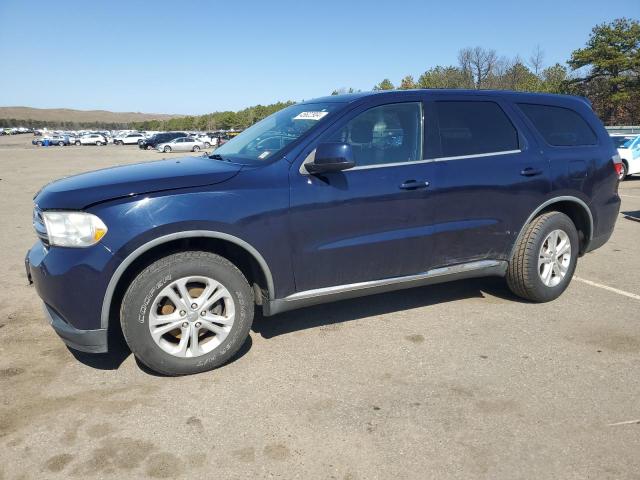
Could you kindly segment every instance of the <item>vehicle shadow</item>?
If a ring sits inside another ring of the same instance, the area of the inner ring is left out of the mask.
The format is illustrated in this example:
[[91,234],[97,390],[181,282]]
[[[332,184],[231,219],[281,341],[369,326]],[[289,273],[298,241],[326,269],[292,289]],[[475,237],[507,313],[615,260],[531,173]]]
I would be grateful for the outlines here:
[[621,212],[621,213],[625,219],[631,220],[633,221],[640,222],[640,210],[635,210],[637,211],[625,211]]
[[484,293],[511,301],[526,302],[512,294],[509,290],[504,279],[496,277],[488,277],[476,279],[464,280],[373,295],[314,306],[277,315],[273,317],[263,317],[261,313],[257,314],[253,324],[252,330],[267,339],[273,337],[316,327],[342,323],[369,317],[438,304],[472,298],[485,298]]

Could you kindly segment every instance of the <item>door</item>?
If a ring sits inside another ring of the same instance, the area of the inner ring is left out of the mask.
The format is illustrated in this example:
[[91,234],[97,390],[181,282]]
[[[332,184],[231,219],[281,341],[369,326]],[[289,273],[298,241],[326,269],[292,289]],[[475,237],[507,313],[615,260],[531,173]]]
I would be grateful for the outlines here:
[[[301,159],[290,169],[292,257],[297,291],[383,279],[425,272],[430,266],[429,261],[424,261],[424,251],[430,249],[431,219],[433,214],[432,197],[428,184],[432,175],[433,163],[423,161],[423,112],[421,101],[359,107],[313,143],[340,142],[350,144],[353,150],[356,166],[348,170],[309,176],[301,167]],[[423,256],[415,254],[420,249]]]
[[526,218],[542,203],[550,189],[549,164],[530,141],[522,133],[525,128],[511,107],[496,100],[449,97],[445,100],[429,102],[426,108],[433,129],[437,131],[440,151],[436,154],[437,178],[432,193],[437,196],[435,221],[437,258],[438,267],[486,259],[507,259],[514,239]]

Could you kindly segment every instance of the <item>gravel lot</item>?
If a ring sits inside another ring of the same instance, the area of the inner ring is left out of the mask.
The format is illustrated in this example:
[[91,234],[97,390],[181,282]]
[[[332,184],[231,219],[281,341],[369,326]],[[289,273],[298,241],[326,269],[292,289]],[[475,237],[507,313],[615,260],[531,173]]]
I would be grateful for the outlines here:
[[254,322],[251,338],[233,363],[210,373],[181,378],[162,378],[140,367],[128,352],[98,356],[70,352],[47,325],[34,289],[26,284],[22,258],[35,239],[31,225],[32,196],[44,183],[72,173],[169,156],[132,147],[31,147],[32,136],[0,137],[0,250],[5,264],[0,289],[0,478],[266,478],[407,479],[411,478],[564,479],[640,479],[640,176],[621,184],[622,212],[610,243],[579,260],[577,278],[561,298],[545,305],[524,304],[513,297],[500,279],[479,279],[380,295],[301,310]]

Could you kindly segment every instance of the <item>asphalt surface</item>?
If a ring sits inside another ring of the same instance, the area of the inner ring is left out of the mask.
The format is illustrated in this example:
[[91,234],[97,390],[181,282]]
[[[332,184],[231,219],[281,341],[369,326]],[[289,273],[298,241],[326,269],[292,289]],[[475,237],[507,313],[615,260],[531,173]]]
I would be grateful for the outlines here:
[[161,153],[140,151],[135,147],[30,147],[31,135],[0,137],[0,253],[4,266],[0,289],[0,479],[41,478],[133,478],[470,479],[639,479],[640,471],[640,176],[621,184],[622,210],[610,243],[579,260],[576,279],[560,299],[544,305],[526,304],[513,297],[500,279],[471,280],[362,298],[297,311],[270,318],[256,318],[250,339],[233,362],[211,373],[179,378],[159,377],[142,368],[128,352],[97,356],[70,352],[48,326],[33,288],[27,286],[22,258],[35,240],[31,225],[32,196],[42,185],[61,176],[107,166],[165,157]]

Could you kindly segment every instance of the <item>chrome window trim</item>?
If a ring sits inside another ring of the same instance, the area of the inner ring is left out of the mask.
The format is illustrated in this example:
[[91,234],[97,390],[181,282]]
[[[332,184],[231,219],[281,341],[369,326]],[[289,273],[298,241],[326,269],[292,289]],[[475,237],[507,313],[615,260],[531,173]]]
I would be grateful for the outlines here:
[[[502,151],[457,156],[443,157],[438,157],[413,161],[405,161],[374,165],[368,165],[358,166],[342,171],[346,173],[355,170],[362,170],[407,165],[411,165],[434,162],[452,161],[486,157],[506,155],[522,153],[522,149],[518,149],[514,150]],[[299,171],[301,175],[310,175],[310,173],[306,171],[305,164],[313,160],[315,156],[315,148],[302,163]]]

